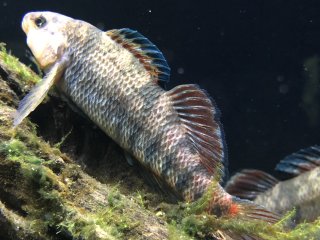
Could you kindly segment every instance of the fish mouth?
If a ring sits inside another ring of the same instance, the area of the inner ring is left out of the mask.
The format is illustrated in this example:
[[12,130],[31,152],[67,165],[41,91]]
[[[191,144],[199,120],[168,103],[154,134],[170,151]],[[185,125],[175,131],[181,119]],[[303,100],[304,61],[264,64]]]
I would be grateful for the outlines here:
[[29,24],[28,24],[30,20],[30,13],[27,13],[23,18],[21,25],[22,28],[25,33],[28,34],[29,28]]

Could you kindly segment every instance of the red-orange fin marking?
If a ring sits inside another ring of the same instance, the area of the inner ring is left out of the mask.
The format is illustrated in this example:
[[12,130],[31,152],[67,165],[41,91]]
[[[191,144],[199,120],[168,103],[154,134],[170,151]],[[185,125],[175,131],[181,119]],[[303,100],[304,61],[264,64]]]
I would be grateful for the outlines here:
[[134,30],[127,28],[119,29],[110,30],[105,33],[109,36],[116,42],[121,45],[132,53],[140,62],[144,67],[157,82],[160,81],[165,83],[169,81],[170,75],[170,69],[161,51],[150,41],[138,32]]

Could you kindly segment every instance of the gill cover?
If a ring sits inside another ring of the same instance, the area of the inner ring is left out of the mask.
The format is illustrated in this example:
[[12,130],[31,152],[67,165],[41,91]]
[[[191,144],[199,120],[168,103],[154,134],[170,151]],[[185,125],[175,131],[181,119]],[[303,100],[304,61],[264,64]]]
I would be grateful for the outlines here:
[[66,32],[68,24],[70,18],[62,15],[49,12],[32,12],[25,15],[22,21],[22,30],[26,33],[27,37],[27,44],[31,50],[35,58],[43,70],[53,65],[61,56],[61,49],[67,49],[67,36]]
[[40,104],[47,94],[52,85],[58,80],[60,79],[68,63],[69,59],[68,53],[66,52],[67,46],[67,34],[68,22],[73,19],[56,13],[48,12],[30,12],[23,17],[22,24],[22,28],[27,36],[27,43],[41,68],[47,70],[47,73],[43,80],[36,85],[22,100],[19,104],[19,106],[14,116],[14,126],[19,125],[23,120],[26,117]]

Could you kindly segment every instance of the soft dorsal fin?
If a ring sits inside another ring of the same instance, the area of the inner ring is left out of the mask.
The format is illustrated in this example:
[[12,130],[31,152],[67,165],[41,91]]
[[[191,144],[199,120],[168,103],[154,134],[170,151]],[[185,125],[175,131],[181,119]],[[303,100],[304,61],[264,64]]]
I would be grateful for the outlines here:
[[227,161],[226,146],[224,140],[224,134],[219,118],[220,112],[210,99],[207,94],[196,85],[189,84],[187,85],[181,85],[174,88],[168,92],[173,104],[174,109],[177,111],[183,126],[186,130],[186,133],[192,145],[193,149],[199,153],[201,162],[208,170],[210,172],[215,173],[216,170],[220,170],[222,176],[226,175],[227,165]]
[[278,180],[269,174],[259,170],[251,169],[245,169],[232,176],[231,178],[227,183],[225,189],[229,194],[239,197],[243,199],[253,200],[261,193],[266,191],[271,188],[279,182]]
[[308,148],[302,149],[286,157],[277,164],[276,169],[276,170],[290,174],[296,176],[320,166],[320,146],[316,145]]
[[159,49],[150,41],[138,32],[134,30],[127,28],[119,29],[110,30],[106,32],[108,36],[116,42],[121,45],[132,53],[140,62],[156,81],[168,82],[170,77],[170,69],[163,55]]

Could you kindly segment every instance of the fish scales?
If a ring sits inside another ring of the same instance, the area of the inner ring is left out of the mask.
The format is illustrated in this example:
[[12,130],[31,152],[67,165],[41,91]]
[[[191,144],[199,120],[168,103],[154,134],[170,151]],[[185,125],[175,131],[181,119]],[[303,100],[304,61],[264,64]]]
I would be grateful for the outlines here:
[[320,198],[320,187],[319,183],[320,171],[320,145],[315,145],[310,147],[302,149],[294,153],[287,156],[278,163],[276,167],[277,171],[291,177],[291,179],[281,181],[269,174],[260,170],[254,169],[244,169],[240,172],[236,174],[230,179],[226,185],[226,191],[236,196],[253,201],[264,206],[268,209],[280,213],[284,213],[295,208],[295,216],[293,216],[295,221],[313,221],[320,216],[319,200]]
[[212,197],[208,211],[215,214],[233,216],[238,214],[252,218],[262,219],[268,222],[276,222],[277,216],[250,202],[240,200],[226,193],[219,184],[211,184],[216,181],[215,173],[223,174],[226,163],[226,152],[222,129],[219,120],[219,112],[206,93],[197,86],[190,84],[178,86],[167,92],[158,85],[160,81],[166,82],[169,77],[169,68],[161,52],[147,39],[135,31],[128,29],[111,30],[104,33],[88,23],[51,12],[33,12],[25,15],[21,25],[27,36],[27,43],[41,68],[46,71],[46,76],[20,103],[13,124],[18,125],[42,100],[54,83],[62,94],[126,151],[133,156],[158,179],[164,182],[181,198],[188,201],[195,201],[211,188]]
[[93,27],[89,26],[86,30],[67,34],[70,44],[70,62],[64,74],[64,81],[60,81],[56,86],[67,96],[96,124],[112,138],[123,148],[142,162],[143,165],[150,169],[158,176],[166,179],[170,186],[182,195],[184,199],[193,200],[202,195],[212,177],[201,164],[196,161],[197,155],[192,154],[188,146],[187,140],[180,123],[178,115],[172,107],[170,98],[163,89],[150,79],[151,77],[143,67],[139,67],[139,62],[130,56],[128,51],[112,40],[108,35]]

